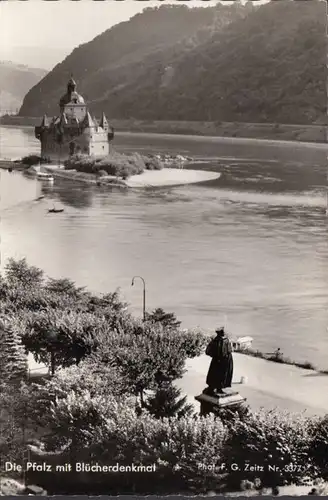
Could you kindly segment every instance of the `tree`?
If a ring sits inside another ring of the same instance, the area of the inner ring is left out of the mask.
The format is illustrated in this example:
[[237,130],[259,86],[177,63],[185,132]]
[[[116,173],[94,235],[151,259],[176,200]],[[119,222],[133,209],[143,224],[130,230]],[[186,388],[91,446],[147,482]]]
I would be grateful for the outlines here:
[[146,313],[146,321],[151,321],[149,322],[155,323],[159,322],[160,323],[165,327],[174,329],[178,329],[181,325],[181,321],[178,321],[175,314],[173,313],[167,313],[161,308],[157,308],[151,313]]
[[13,287],[16,286],[31,287],[38,287],[42,285],[44,272],[42,270],[34,266],[29,266],[25,258],[18,260],[12,259],[11,257],[5,267],[5,277],[8,284]]
[[19,334],[19,325],[13,318],[10,322],[6,317],[0,317],[0,383],[10,382],[12,383],[17,382],[19,383],[26,378],[28,369],[27,358],[24,347],[22,344]]
[[32,313],[26,313],[24,317],[22,336],[22,340],[26,349],[34,355],[37,361],[48,364],[50,355],[52,355],[52,363],[57,367],[66,367],[77,364],[94,350],[96,350],[100,345],[105,343],[105,339],[110,335],[110,329],[105,317],[85,312],[70,311],[57,309],[49,310]]
[[142,406],[145,390],[154,390],[177,379],[182,377],[185,370],[185,362],[187,358],[199,355],[202,351],[206,339],[203,334],[185,331],[178,331],[163,327],[161,323],[145,323],[134,321],[129,325],[129,329],[111,333],[100,346],[91,356],[94,362],[103,363],[111,362],[118,367],[128,381],[135,394],[140,396]]
[[157,388],[154,395],[149,397],[145,402],[144,406],[150,414],[157,418],[172,417],[176,417],[180,418],[185,416],[189,416],[193,414],[193,405],[187,403],[187,396],[181,397],[181,390],[171,384],[168,384]]
[[71,280],[67,278],[59,279],[49,278],[45,286],[45,289],[51,292],[58,294],[66,294],[75,298],[81,298],[85,290],[85,287],[77,287],[75,283]]

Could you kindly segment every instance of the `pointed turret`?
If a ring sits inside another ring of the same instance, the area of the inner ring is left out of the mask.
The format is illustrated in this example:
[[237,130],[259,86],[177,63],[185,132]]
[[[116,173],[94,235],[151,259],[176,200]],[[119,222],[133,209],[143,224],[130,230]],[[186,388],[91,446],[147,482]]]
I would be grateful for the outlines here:
[[68,121],[65,113],[62,113],[60,118],[60,122],[59,122],[61,126],[67,125]]
[[49,121],[47,115],[45,114],[42,119],[41,126],[42,128],[46,128],[49,127]]
[[108,124],[107,118],[106,117],[104,113],[103,111],[100,123],[100,127],[101,127],[105,130],[107,130],[109,125]]
[[83,118],[82,126],[85,128],[91,128],[95,127],[95,125],[91,116],[89,112],[87,112],[84,119]]

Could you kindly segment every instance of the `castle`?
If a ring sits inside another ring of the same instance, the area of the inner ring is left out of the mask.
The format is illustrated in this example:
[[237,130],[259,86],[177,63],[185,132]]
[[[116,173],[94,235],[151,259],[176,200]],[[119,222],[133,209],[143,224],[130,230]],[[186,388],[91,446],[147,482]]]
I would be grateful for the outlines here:
[[109,152],[110,143],[114,136],[113,128],[109,126],[108,122],[103,112],[99,124],[95,117],[91,117],[86,104],[82,96],[76,92],[76,83],[71,77],[67,85],[67,93],[59,100],[60,115],[50,120],[45,114],[40,126],[35,127],[35,136],[41,143],[41,157],[46,160],[54,160],[59,163],[70,156],[78,153],[82,154],[100,156],[107,156]]

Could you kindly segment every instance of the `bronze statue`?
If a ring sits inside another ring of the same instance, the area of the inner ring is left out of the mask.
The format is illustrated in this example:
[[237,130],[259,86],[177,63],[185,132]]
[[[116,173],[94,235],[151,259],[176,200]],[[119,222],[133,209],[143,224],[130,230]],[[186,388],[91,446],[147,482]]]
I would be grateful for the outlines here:
[[226,335],[225,336],[224,328],[219,328],[216,332],[217,336],[211,340],[206,349],[206,354],[212,358],[206,380],[209,390],[213,394],[216,392],[222,392],[222,389],[231,387],[233,372],[233,364],[232,349],[230,341]]

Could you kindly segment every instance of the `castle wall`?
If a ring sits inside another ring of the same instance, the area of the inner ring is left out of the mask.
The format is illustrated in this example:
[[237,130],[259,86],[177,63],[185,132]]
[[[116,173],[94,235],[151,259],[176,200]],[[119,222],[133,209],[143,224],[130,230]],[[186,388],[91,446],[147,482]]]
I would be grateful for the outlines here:
[[[75,154],[79,153],[83,154],[99,156],[107,156],[110,151],[110,146],[106,132],[100,127],[87,129],[81,134],[75,136],[71,129],[66,129],[62,144],[57,143],[54,131],[50,129],[43,132],[41,140],[41,156],[44,158],[49,158],[54,161],[58,162],[62,162],[67,159],[72,153]],[[74,144],[74,151],[71,145]]]
[[98,127],[98,131],[94,130],[90,136],[90,154],[92,154],[96,156],[106,156],[108,155],[110,150],[110,146],[108,141],[107,134],[101,127]]
[[74,153],[90,154],[90,150],[88,137],[83,134],[82,135],[72,136],[68,134],[64,134],[63,140],[63,144],[58,144],[55,139],[55,135],[50,131],[44,133],[41,140],[41,156],[44,158],[49,158],[54,161],[58,162],[62,162],[70,157],[71,151],[71,143],[74,143]]

